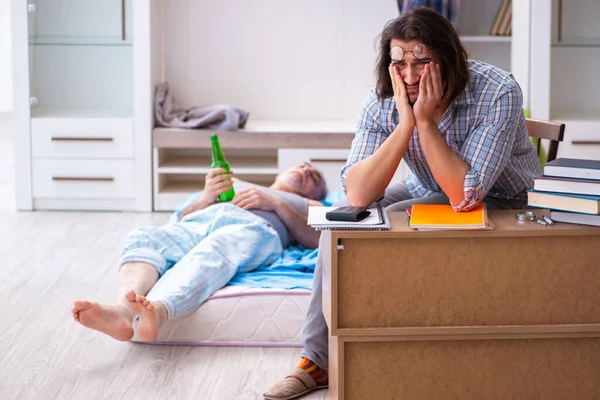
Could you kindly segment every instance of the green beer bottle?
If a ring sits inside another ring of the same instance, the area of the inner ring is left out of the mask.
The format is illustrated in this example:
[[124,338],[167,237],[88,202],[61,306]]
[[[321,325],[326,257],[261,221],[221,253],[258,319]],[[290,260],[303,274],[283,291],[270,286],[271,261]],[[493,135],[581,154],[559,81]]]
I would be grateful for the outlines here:
[[[222,151],[217,135],[211,135],[211,142],[212,168],[222,168],[228,173],[230,172],[230,168],[229,163],[226,159]],[[223,193],[218,196],[218,202],[227,202],[232,200],[235,194],[234,190],[232,187],[231,189]]]

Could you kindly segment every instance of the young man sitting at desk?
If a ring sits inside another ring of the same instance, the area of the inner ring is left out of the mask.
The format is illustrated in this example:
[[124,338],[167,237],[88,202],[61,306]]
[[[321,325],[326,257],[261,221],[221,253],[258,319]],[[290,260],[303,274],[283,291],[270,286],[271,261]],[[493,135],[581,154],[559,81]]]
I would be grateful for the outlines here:
[[[312,249],[317,248],[320,232],[307,225],[308,205],[322,206],[318,199],[325,197],[326,187],[321,173],[311,165],[303,163],[280,173],[269,188],[237,180],[222,169],[212,169],[206,176],[205,189],[193,203],[182,211],[178,222],[158,227],[145,227],[134,229],[125,239],[124,249],[120,261],[118,295],[115,304],[106,305],[88,301],[75,301],[72,311],[74,319],[83,325],[122,341],[130,340],[133,336],[132,318],[139,315],[138,334],[143,341],[155,341],[162,324],[169,318],[179,318],[197,309],[209,296],[228,283],[237,271],[248,272],[259,267],[272,264],[290,243],[295,242]],[[218,196],[230,190],[233,186],[236,194],[231,202],[216,203]]]
[[[416,203],[449,204],[458,212],[471,210],[483,201],[489,209],[525,208],[527,190],[533,186],[533,178],[542,174],[534,145],[529,141],[522,105],[522,91],[512,75],[492,65],[469,59],[454,28],[443,16],[427,8],[421,8],[405,13],[386,25],[380,36],[376,86],[364,101],[358,120],[357,130],[348,161],[340,174],[350,205],[366,206],[377,200],[390,211],[402,211]],[[328,347],[328,330],[322,311],[321,259],[318,258],[315,271],[312,296],[303,333],[304,345],[301,361],[289,375],[264,394],[266,399],[295,399],[313,390],[327,387]],[[388,186],[402,158],[413,173],[403,182]]]

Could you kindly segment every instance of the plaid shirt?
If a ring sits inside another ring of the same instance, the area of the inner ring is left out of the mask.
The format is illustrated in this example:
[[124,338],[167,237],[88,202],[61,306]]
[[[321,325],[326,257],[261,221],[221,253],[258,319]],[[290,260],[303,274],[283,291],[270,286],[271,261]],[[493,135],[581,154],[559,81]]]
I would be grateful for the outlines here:
[[[542,175],[541,167],[534,146],[528,137],[522,105],[522,92],[512,75],[496,67],[482,62],[470,60],[470,79],[465,89],[455,98],[446,111],[438,126],[452,150],[470,166],[464,181],[464,200],[453,207],[458,211],[469,211],[482,201],[486,195],[499,198],[527,200],[526,191],[533,186],[533,178]],[[345,190],[348,167],[374,153],[399,124],[399,116],[393,97],[379,101],[374,88],[363,104],[358,120],[356,133],[346,166],[341,171],[342,184]],[[413,174],[406,179],[406,187],[414,198],[442,194],[442,190],[436,182],[419,145],[418,131],[416,126],[403,158]]]

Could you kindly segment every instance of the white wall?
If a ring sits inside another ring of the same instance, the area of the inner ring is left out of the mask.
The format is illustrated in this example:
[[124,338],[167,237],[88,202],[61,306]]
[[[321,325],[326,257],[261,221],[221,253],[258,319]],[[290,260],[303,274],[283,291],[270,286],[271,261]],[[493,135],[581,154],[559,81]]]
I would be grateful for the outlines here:
[[[362,101],[373,83],[373,62],[375,57],[374,40],[386,21],[398,15],[396,0],[307,0],[303,1],[279,0],[262,0],[257,2],[208,0],[178,0],[168,3],[166,24],[168,76],[172,91],[180,105],[184,107],[209,105],[219,103],[236,105],[249,110],[253,119],[332,120],[354,121]],[[10,0],[0,0],[0,113],[10,111],[12,107],[10,32]],[[465,34],[472,34],[487,29],[500,0],[487,0],[484,14],[478,0],[463,0],[459,29]],[[473,13],[488,15],[480,20],[483,27],[471,26]],[[471,50],[476,58],[487,60],[486,54],[479,58],[480,46]]]
[[252,120],[335,120],[355,121],[361,104],[374,82],[373,69],[376,52],[374,48],[375,38],[386,22],[399,14],[394,0],[293,0],[265,0],[257,1],[235,0],[178,0],[167,2],[166,21],[166,45],[167,79],[177,102],[183,108],[221,104],[235,105],[250,111]]
[[4,113],[12,111],[12,78],[11,55],[11,50],[10,45],[11,39],[10,8],[10,0],[0,0],[0,113]]
[[[182,108],[227,104],[248,110],[252,120],[310,120],[355,121],[362,103],[375,81],[373,71],[377,52],[375,48],[376,38],[387,21],[398,16],[397,2],[393,0],[227,0],[179,0],[167,1],[165,25],[167,77],[173,97]],[[459,21],[459,33],[467,35],[488,33],[501,0],[462,0]],[[493,63],[505,69],[510,69],[510,43],[491,44],[485,42],[466,45],[473,58]]]

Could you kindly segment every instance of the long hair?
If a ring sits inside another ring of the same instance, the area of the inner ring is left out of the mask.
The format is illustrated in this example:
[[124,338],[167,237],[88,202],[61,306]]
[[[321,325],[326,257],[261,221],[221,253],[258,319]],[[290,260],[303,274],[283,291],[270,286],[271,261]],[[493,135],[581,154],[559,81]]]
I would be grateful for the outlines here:
[[430,8],[419,7],[402,14],[399,18],[387,22],[379,38],[379,53],[376,65],[376,90],[379,100],[393,96],[393,88],[388,68],[392,58],[389,56],[391,40],[395,39],[407,42],[415,40],[422,43],[436,52],[440,57],[442,80],[445,84],[442,100],[449,103],[457,97],[467,84],[469,77],[469,66],[467,61],[468,55],[461,43],[457,33],[449,21],[440,14]]

